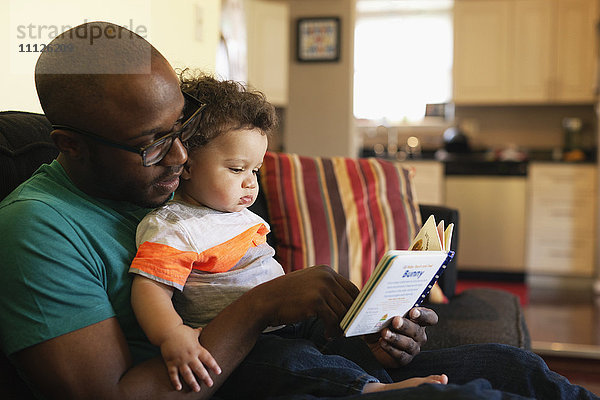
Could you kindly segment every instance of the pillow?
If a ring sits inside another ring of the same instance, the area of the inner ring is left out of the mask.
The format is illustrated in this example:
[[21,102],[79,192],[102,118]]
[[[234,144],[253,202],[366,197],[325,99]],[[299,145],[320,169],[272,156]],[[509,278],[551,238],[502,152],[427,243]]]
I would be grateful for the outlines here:
[[397,163],[374,158],[308,157],[292,154],[267,152],[260,173],[261,189],[266,197],[271,225],[275,238],[273,242],[276,252],[276,257],[286,272],[301,269],[312,265],[327,264],[361,288],[381,258],[388,249],[406,249],[421,226],[421,219],[412,179],[413,172]]

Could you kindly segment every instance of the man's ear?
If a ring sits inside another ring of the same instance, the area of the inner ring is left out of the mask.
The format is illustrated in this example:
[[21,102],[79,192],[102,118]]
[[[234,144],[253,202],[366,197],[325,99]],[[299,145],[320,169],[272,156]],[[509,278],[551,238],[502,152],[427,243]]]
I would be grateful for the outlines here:
[[63,153],[73,159],[80,159],[85,152],[87,151],[87,147],[84,143],[79,136],[69,131],[65,130],[58,129],[51,132],[51,137],[59,151]]

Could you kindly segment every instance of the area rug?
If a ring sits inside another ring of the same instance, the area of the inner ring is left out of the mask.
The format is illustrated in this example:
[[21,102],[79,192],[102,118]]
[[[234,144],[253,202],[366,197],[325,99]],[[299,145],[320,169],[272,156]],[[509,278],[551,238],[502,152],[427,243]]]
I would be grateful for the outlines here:
[[527,285],[523,282],[514,282],[492,281],[481,280],[459,279],[456,284],[456,295],[467,289],[479,287],[482,288],[490,288],[502,290],[512,293],[519,297],[521,305],[527,305],[529,301],[528,290]]

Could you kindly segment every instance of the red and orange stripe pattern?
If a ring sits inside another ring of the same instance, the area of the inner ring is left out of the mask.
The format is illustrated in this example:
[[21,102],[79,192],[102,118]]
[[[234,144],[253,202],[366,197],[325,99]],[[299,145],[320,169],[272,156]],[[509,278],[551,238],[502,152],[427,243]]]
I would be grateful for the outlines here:
[[364,159],[337,157],[327,158],[298,156],[293,154],[267,152],[261,171],[261,187],[267,199],[271,225],[277,238],[276,257],[286,272],[312,265],[325,264],[329,265],[361,287],[368,278],[379,260],[388,249],[407,249],[411,240],[421,225],[421,218],[415,196],[411,170],[404,168],[398,163],[372,158]]
[[257,224],[238,235],[220,244],[205,250],[200,253],[193,251],[177,249],[167,245],[148,241],[141,244],[131,265],[130,271],[157,278],[161,281],[182,290],[192,269],[212,273],[229,272],[247,252],[249,248],[258,246],[266,242],[266,236],[269,229],[263,224]]

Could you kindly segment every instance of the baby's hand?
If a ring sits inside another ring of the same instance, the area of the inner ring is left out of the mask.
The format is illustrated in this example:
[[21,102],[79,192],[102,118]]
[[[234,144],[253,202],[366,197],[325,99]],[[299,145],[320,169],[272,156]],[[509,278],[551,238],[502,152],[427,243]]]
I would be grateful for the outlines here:
[[176,390],[182,390],[182,385],[180,378],[180,374],[186,383],[196,392],[200,391],[200,386],[195,377],[208,386],[212,386],[213,382],[206,368],[207,366],[215,374],[220,374],[221,370],[217,363],[212,356],[205,348],[201,346],[198,340],[202,328],[195,329],[185,325],[180,325],[170,333],[166,340],[161,343],[161,353],[166,364],[171,382]]

